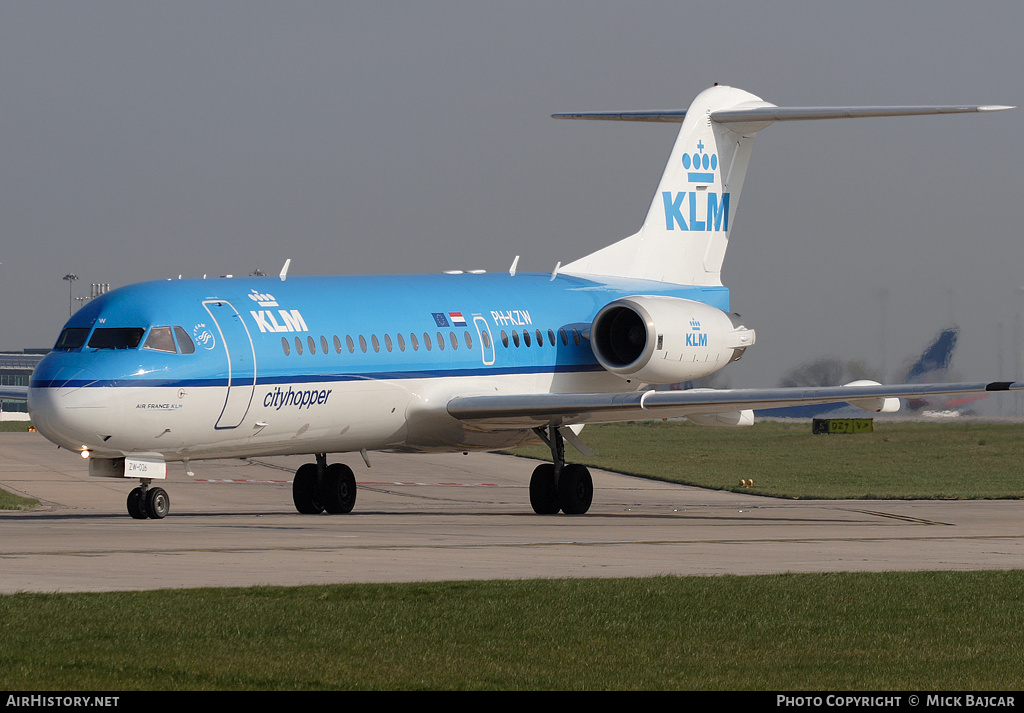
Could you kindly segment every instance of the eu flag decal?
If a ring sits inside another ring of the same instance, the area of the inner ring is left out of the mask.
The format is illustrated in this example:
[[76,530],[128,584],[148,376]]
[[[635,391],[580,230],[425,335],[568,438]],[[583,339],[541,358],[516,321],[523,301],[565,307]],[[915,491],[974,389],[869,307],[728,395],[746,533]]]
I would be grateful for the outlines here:
[[437,327],[449,327],[449,323],[445,313],[431,313],[434,319]]

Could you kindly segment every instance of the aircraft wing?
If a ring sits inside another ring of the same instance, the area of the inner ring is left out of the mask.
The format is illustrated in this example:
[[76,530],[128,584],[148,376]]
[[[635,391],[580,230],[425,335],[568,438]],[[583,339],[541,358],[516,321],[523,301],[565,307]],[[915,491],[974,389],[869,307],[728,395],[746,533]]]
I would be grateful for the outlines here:
[[28,386],[0,386],[0,400],[27,400],[28,392]]
[[973,395],[996,391],[1024,390],[1024,382],[981,382],[977,383],[833,386],[829,387],[663,391],[616,393],[554,393],[468,396],[452,398],[447,405],[448,413],[457,419],[491,429],[514,428],[655,419],[732,413],[749,409],[764,409],[815,404],[851,402],[869,410],[882,411],[884,399],[945,395]]

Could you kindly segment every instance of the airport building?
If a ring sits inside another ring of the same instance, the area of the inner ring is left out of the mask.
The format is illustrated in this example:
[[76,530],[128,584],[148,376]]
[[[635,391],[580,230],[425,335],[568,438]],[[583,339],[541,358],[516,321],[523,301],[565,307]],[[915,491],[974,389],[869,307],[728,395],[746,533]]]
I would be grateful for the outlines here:
[[[28,386],[32,371],[50,349],[26,349],[20,352],[0,352],[0,386]],[[28,420],[27,402],[21,400],[0,400],[0,419],[9,420]]]

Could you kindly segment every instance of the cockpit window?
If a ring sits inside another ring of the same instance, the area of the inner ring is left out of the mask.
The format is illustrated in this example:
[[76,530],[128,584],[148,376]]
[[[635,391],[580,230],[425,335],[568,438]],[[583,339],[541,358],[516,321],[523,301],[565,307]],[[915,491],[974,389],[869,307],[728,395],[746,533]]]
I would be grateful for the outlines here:
[[97,328],[89,340],[88,347],[96,349],[133,349],[137,347],[145,331],[143,328]]
[[191,354],[195,353],[195,345],[193,341],[182,327],[176,325],[172,327],[168,326],[152,327],[143,345],[143,349],[172,353]]
[[182,354],[191,354],[195,352],[195,346],[193,341],[186,331],[181,326],[175,326],[174,331],[177,341],[179,352]]
[[144,349],[175,353],[176,350],[170,327],[153,327],[150,332],[143,346]]
[[89,328],[65,328],[62,332],[55,345],[53,350],[68,351],[79,349],[84,345],[90,330]]

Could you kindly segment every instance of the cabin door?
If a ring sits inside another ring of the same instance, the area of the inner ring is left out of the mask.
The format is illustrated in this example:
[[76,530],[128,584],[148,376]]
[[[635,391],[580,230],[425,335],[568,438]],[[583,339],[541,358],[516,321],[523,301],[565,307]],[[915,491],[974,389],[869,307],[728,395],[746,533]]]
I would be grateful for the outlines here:
[[224,300],[209,300],[202,303],[218,328],[227,364],[227,385],[224,404],[215,426],[218,429],[231,429],[240,425],[252,402],[256,380],[256,359],[250,334],[240,315],[230,303]]

